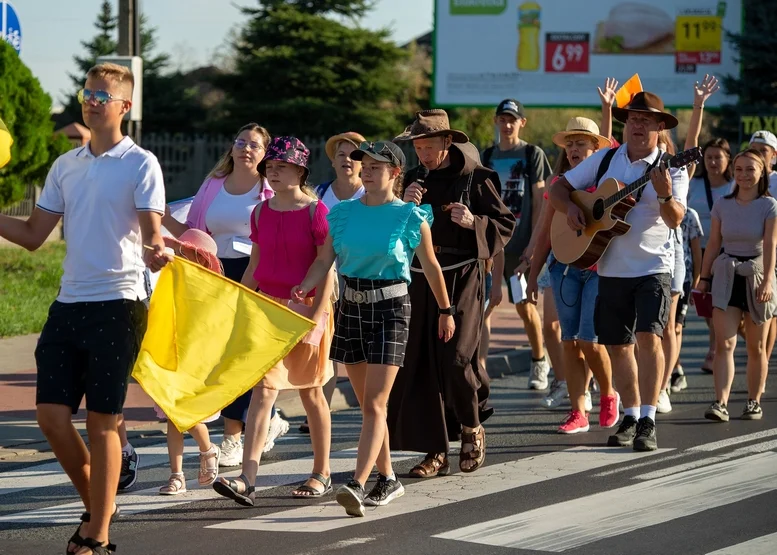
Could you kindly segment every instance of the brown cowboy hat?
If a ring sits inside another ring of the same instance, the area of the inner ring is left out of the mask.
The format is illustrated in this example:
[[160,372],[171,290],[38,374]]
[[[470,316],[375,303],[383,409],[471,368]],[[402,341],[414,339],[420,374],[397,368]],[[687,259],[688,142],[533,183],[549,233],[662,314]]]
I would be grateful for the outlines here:
[[466,143],[470,140],[464,132],[450,128],[448,114],[443,109],[431,109],[417,112],[416,117],[412,124],[407,127],[403,133],[393,140],[397,142],[450,135],[454,143]]
[[619,121],[625,123],[629,112],[642,112],[658,114],[664,123],[666,129],[672,129],[678,125],[678,120],[672,115],[665,111],[664,104],[661,98],[657,95],[653,93],[643,91],[634,94],[628,104],[622,108],[612,107],[613,116]]

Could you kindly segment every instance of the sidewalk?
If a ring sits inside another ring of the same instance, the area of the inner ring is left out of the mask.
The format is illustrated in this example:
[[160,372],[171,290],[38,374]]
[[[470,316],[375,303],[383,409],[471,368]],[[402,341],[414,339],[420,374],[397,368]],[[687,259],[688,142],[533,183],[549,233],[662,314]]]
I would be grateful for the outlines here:
[[[35,414],[35,394],[36,376],[34,354],[37,335],[0,339],[0,460],[48,449],[48,445],[37,425]],[[505,374],[528,371],[530,353],[526,336],[520,319],[511,305],[504,304],[495,310],[492,316],[492,336],[487,365],[490,377],[495,378]],[[130,437],[154,435],[161,433],[167,426],[156,419],[151,398],[133,381],[129,387],[124,413]],[[356,405],[356,400],[346,376],[340,375],[332,404],[332,410],[342,410]],[[276,406],[288,417],[296,417],[304,414],[298,394],[292,390],[280,393]],[[74,418],[75,425],[85,436],[85,412],[82,408]]]

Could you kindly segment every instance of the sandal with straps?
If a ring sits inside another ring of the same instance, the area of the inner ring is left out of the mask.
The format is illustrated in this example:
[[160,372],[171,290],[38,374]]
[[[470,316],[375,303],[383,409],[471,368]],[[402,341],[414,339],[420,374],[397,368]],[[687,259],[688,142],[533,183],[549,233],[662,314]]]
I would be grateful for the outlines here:
[[[485,431],[482,424],[477,432],[462,432],[461,437],[462,445],[459,457],[460,458],[459,465],[460,470],[465,473],[471,473],[475,471],[483,465],[485,458],[486,445],[485,438]],[[475,461],[474,465],[468,468],[463,467],[464,461]],[[464,445],[472,445],[473,450],[464,452]]]
[[247,486],[248,480],[243,474],[234,480],[220,477],[212,485],[213,489],[219,494],[225,497],[233,500],[239,504],[246,507],[254,506],[255,496],[255,486]]
[[299,499],[324,496],[332,492],[333,490],[331,483],[331,477],[326,477],[319,473],[312,473],[309,478],[319,482],[324,486],[324,490],[319,490],[309,485],[304,484],[296,488],[292,493],[292,497]]
[[172,496],[186,493],[187,490],[185,478],[183,473],[172,473],[168,479],[167,484],[163,485],[159,490],[159,495]]
[[109,543],[111,542],[102,543],[92,538],[85,538],[80,545],[80,548],[87,548],[91,550],[93,555],[112,555],[116,549],[116,545]]
[[[89,523],[91,516],[90,512],[84,512],[80,518],[80,522],[75,532],[68,541],[68,548],[71,543],[76,545],[76,551],[69,551],[66,546],[66,555],[74,555],[83,544],[84,538],[80,535],[81,527],[84,523]],[[111,524],[121,513],[119,506],[115,504],[115,509],[111,516],[110,520]]]
[[219,471],[220,451],[219,447],[213,444],[208,451],[199,454],[200,466],[198,480],[200,487],[206,487],[214,483],[218,476]]
[[409,476],[416,478],[429,478],[439,476],[446,476],[450,471],[450,465],[446,453],[429,453],[422,462],[417,465],[410,471]]

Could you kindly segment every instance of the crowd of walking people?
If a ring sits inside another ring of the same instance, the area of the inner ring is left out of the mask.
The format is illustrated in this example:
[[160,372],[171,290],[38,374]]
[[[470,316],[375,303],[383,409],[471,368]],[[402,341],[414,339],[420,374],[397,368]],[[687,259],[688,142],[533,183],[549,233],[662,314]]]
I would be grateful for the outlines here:
[[[523,105],[513,98],[499,102],[493,119],[500,139],[481,153],[461,130],[452,129],[445,110],[422,110],[398,137],[372,142],[353,130],[332,137],[325,145],[336,179],[313,188],[308,182],[310,150],[296,137],[274,137],[256,122],[244,125],[197,193],[185,222],[176,221],[167,205],[159,161],[121,133],[121,122],[130,105],[134,76],[122,66],[102,64],[91,69],[79,98],[92,140],[55,161],[33,215],[26,221],[0,216],[0,236],[35,250],[63,217],[67,249],[62,284],[36,348],[38,422],[86,507],[66,552],[81,555],[113,553],[108,527],[119,513],[115,491],[134,484],[139,460],[126,435],[121,417],[129,377],[145,331],[151,273],[182,255],[313,320],[315,327],[249,391],[189,431],[201,451],[198,483],[244,506],[254,506],[261,457],[290,426],[274,408],[279,391],[298,390],[307,418],[301,430],[309,433],[314,457],[310,477],[291,492],[295,498],[317,498],[334,493],[330,465],[331,421],[329,406],[338,368],[346,369],[363,415],[354,477],[336,489],[336,499],[349,516],[365,516],[365,506],[385,506],[405,493],[391,462],[392,449],[424,454],[409,476],[424,479],[451,473],[450,442],[459,442],[458,470],[470,474],[485,465],[490,385],[485,363],[493,311],[502,301],[505,286],[528,335],[532,358],[527,388],[547,392],[540,402],[544,408],[568,410],[557,431],[564,434],[587,433],[597,390],[599,427],[613,430],[607,445],[647,451],[658,449],[657,414],[672,411],[670,395],[688,387],[679,359],[686,316],[691,304],[708,320],[711,347],[701,369],[713,374],[715,395],[704,417],[727,422],[737,340],[741,334],[747,346],[748,398],[740,417],[760,420],[768,363],[775,341],[774,295],[777,207],[776,136],[766,131],[755,132],[747,149],[733,156],[724,138],[707,140],[697,166],[677,162],[674,129],[679,123],[654,92],[636,92],[626,106],[614,106],[618,82],[609,78],[601,89],[602,123],[576,116],[552,138],[561,151],[553,169],[543,149],[520,138],[528,120]],[[592,222],[576,199],[616,180],[628,184],[642,179],[643,186],[615,195],[627,228],[588,264],[562,263],[550,237],[559,226],[582,235]],[[185,492],[182,433],[170,423],[167,436],[171,475],[158,493],[171,496]],[[718,90],[717,79],[708,76],[693,89],[693,112],[684,151],[698,146],[705,101]],[[86,397],[88,449],[70,419]],[[221,416],[225,424],[222,444],[211,444],[207,424]],[[402,143],[411,143],[420,164],[408,168]],[[241,466],[238,478],[219,477],[220,467]],[[625,125],[621,144],[612,137],[613,118]],[[379,471],[371,489],[367,484],[374,467]]]

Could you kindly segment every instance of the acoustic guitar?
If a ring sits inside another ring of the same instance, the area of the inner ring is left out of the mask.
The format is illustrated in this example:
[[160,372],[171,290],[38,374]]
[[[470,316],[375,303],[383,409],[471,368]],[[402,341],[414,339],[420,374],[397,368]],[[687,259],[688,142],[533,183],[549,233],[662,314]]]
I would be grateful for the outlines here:
[[[613,239],[628,232],[632,226],[624,220],[636,203],[633,194],[643,188],[651,180],[648,173],[637,180],[627,185],[613,178],[608,178],[598,186],[596,192],[575,191],[571,193],[571,199],[582,211],[585,217],[586,227],[581,230],[573,230],[569,227],[566,213],[555,211],[551,227],[551,244],[555,258],[560,262],[583,269],[588,268],[597,263]],[[674,155],[667,163],[670,168],[680,168],[701,161],[703,157],[699,146]]]

